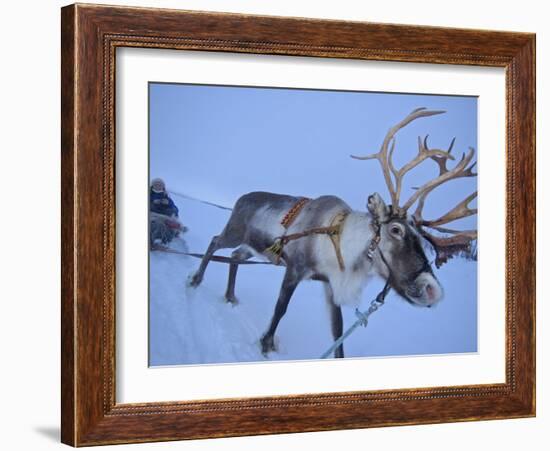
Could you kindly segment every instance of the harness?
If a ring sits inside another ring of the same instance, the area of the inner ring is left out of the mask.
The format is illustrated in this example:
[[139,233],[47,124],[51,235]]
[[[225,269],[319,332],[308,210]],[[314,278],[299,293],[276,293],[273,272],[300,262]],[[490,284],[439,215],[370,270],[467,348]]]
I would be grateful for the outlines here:
[[[285,246],[288,242],[316,234],[328,236],[332,243],[339,267],[341,271],[345,271],[345,265],[341,250],[341,238],[343,226],[345,220],[349,214],[349,211],[339,211],[331,220],[329,226],[311,228],[304,231],[277,237],[272,244],[265,251],[275,255],[276,260],[276,264],[279,264]],[[281,221],[281,225],[286,229],[288,229],[305,206],[311,199],[307,198],[300,198],[290,209],[285,215]],[[374,235],[367,249],[367,256],[371,261],[380,241],[380,224],[377,218],[374,217],[371,226],[373,229]],[[387,265],[386,259],[382,256],[385,264]]]
[[[277,237],[274,241],[272,245],[267,248],[266,251],[275,255],[277,265],[279,263],[285,246],[288,242],[316,234],[329,236],[333,245],[340,269],[344,271],[345,267],[340,245],[340,240],[343,224],[349,212],[343,211],[336,214],[331,220],[329,226],[311,228],[304,231]],[[286,229],[288,229],[305,206],[311,199],[307,198],[301,198],[295,203],[285,215],[281,221],[281,225]]]

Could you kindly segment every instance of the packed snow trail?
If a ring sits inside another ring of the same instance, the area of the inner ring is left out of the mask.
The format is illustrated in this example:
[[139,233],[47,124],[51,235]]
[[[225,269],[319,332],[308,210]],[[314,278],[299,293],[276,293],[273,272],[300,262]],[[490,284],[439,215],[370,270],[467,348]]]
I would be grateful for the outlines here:
[[[224,297],[228,273],[228,264],[211,262],[199,287],[191,289],[186,282],[200,264],[199,259],[179,254],[153,251],[150,256],[149,353],[149,365],[154,366],[317,359],[332,343],[328,310],[325,304],[322,284],[318,282],[304,282],[299,285],[276,332],[277,351],[266,357],[261,353],[259,340],[270,322],[285,268],[271,265],[244,265],[239,267],[236,284],[236,294],[240,304],[235,306],[226,303]],[[456,309],[470,309],[475,315],[475,279],[465,283],[463,265],[471,265],[466,273],[475,275],[475,263],[457,259],[436,273],[448,292],[454,287],[473,286],[469,294],[461,290],[460,302],[456,299],[446,299],[434,309],[413,308],[390,293],[383,311],[370,321],[367,329],[359,328],[345,343],[346,357],[369,356],[406,355],[448,352],[471,352],[476,350],[477,336],[469,333],[469,341],[464,341],[464,325],[457,321]],[[204,253],[212,237],[220,233],[231,213],[193,199],[174,196],[183,224],[190,228],[183,238],[170,243],[171,248],[200,254]],[[360,308],[365,308],[383,285],[382,280],[372,280],[364,291]],[[345,329],[355,321],[354,308],[343,308]],[[442,333],[448,335],[443,346],[437,338]],[[456,345],[449,349],[449,336],[456,339]],[[230,249],[217,252],[218,255],[230,255]],[[457,278],[456,271],[461,268],[461,276]]]

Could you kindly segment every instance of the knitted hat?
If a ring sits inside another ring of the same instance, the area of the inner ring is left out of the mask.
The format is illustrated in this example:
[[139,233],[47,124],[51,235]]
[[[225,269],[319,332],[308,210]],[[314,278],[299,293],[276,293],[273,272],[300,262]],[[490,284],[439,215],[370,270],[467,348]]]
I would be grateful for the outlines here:
[[[166,190],[164,181],[160,178],[156,178],[151,181],[151,189],[156,193],[161,193],[165,191]],[[161,187],[160,189],[155,185],[160,185]]]

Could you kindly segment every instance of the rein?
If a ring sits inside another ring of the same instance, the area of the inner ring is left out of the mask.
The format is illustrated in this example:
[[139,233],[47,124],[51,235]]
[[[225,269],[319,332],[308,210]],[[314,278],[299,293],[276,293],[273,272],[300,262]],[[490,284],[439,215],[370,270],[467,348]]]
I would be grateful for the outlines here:
[[393,272],[382,251],[378,246],[381,238],[380,234],[381,224],[378,218],[373,213],[373,218],[371,225],[374,235],[370,242],[366,253],[368,259],[372,261],[374,257],[374,253],[377,248],[383,262],[388,269],[389,275],[383,288],[371,302],[368,309],[363,313],[356,308],[355,313],[357,320],[338,338],[334,342],[320,357],[320,359],[325,359],[331,355],[339,346],[343,344],[344,340],[350,336],[356,328],[360,326],[367,327],[369,318],[371,315],[384,305],[386,296],[391,289],[390,282],[393,276]]
[[338,338],[334,342],[320,357],[320,359],[325,359],[333,353],[356,328],[360,326],[367,327],[369,318],[371,315],[384,305],[386,296],[391,289],[390,282],[393,273],[387,261],[378,245],[380,238],[380,225],[377,220],[378,231],[371,241],[367,251],[367,256],[372,262],[374,250],[378,249],[382,260],[388,269],[389,275],[383,288],[371,302],[368,309],[363,312],[356,308],[355,313],[357,320]]
[[320,356],[320,359],[325,359],[331,355],[357,327],[361,325],[367,327],[370,315],[377,311],[385,302],[385,298],[391,288],[388,280],[382,290],[378,294],[375,299],[372,300],[369,307],[366,312],[360,312],[357,308],[355,312],[357,319],[339,338],[335,340],[333,344]]

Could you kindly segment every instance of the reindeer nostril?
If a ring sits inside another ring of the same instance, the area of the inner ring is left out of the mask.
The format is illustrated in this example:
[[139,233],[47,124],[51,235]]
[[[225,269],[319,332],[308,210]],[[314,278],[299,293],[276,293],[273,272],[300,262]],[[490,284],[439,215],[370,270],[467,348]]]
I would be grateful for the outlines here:
[[425,286],[426,294],[429,300],[432,300],[435,296],[435,291],[432,285],[430,284],[428,284]]

